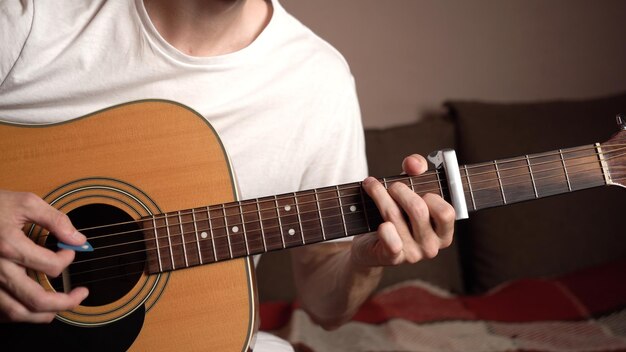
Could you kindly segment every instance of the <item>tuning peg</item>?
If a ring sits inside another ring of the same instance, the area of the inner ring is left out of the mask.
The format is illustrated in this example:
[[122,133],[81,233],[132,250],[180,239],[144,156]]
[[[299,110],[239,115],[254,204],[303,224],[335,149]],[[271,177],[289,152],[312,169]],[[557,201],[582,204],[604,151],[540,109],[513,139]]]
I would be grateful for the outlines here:
[[626,114],[622,113],[620,113],[616,115],[616,120],[618,125],[621,130],[626,130]]

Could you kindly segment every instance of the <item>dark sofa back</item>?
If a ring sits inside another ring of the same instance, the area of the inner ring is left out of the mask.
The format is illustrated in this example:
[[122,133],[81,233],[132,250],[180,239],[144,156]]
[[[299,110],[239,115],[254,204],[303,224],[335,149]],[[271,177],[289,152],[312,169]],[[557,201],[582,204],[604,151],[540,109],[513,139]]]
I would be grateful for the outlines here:
[[[618,187],[604,187],[476,212],[460,227],[459,236],[463,250],[463,265],[467,287],[471,291],[482,291],[508,280],[524,277],[552,276],[626,257],[623,222],[626,199],[626,191]],[[618,130],[615,120],[616,113],[626,112],[626,95],[583,101],[570,101],[517,104],[497,104],[477,102],[448,102],[457,128],[457,146],[460,163],[473,163],[602,142]]]

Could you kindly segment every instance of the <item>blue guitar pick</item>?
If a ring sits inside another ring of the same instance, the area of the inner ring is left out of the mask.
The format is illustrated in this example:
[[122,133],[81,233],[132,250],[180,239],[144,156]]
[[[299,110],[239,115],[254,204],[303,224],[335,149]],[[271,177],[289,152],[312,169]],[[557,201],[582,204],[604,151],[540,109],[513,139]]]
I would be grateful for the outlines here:
[[95,251],[90,243],[86,241],[84,244],[78,246],[70,245],[65,243],[59,242],[57,244],[58,248],[65,249],[73,250],[79,252],[90,252]]

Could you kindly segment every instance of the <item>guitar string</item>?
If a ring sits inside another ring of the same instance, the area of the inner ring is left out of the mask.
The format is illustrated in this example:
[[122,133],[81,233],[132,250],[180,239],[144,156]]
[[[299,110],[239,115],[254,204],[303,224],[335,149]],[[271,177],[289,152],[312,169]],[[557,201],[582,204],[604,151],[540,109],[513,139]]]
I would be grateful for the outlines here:
[[[619,178],[619,177],[617,178],[613,178],[614,181],[620,181],[624,178]],[[126,265],[130,265],[132,263],[126,263]],[[101,279],[101,280],[105,280],[108,278],[103,278],[105,279]],[[76,273],[77,276],[80,273]],[[579,165],[583,165],[581,164],[583,163],[579,164]],[[97,269],[95,270],[99,270],[101,269]],[[523,159],[522,159],[520,160],[525,160]],[[497,203],[500,204],[500,202]],[[182,242],[181,245],[183,245]],[[110,279],[109,277],[108,279]]]
[[[196,249],[191,253],[197,253],[197,265],[200,265],[200,257],[203,257],[203,263],[206,259],[206,264],[228,260],[243,256],[255,255],[261,253],[254,253],[248,254],[244,252],[232,258],[229,255],[222,258],[214,258],[212,248],[203,248],[199,253]],[[156,248],[149,248],[103,257],[93,258],[72,263],[69,265],[79,264],[118,257],[126,255],[135,254],[151,251],[156,251]],[[147,262],[144,260],[119,264],[77,272],[72,272],[69,277],[73,277],[86,273],[104,270],[121,266]],[[348,236],[343,230],[328,233],[328,240],[342,238]],[[228,253],[229,244],[223,240],[222,243],[216,243],[216,250],[220,253]],[[173,243],[172,246],[159,247],[159,249],[168,249],[168,257],[170,257],[170,249],[174,247],[182,247],[183,245],[196,244],[193,242]],[[305,229],[305,231],[317,231],[321,240],[321,226],[316,226]],[[173,250],[171,255],[182,262],[185,256],[181,249],[180,253],[174,254]],[[296,246],[303,245],[302,241],[298,240],[297,241],[285,242],[289,245],[296,244]],[[368,233],[367,229],[363,224],[361,233]],[[262,235],[259,233],[256,241],[262,242]],[[273,233],[274,237],[282,237],[281,233]],[[208,258],[201,253],[203,252],[210,252]],[[283,249],[281,243],[281,247],[274,248],[270,250]],[[355,221],[349,221],[348,224],[353,223],[362,223]],[[169,260],[165,263],[172,263]],[[294,246],[289,246],[285,248],[290,248]],[[315,225],[319,225],[318,221]],[[243,241],[239,244],[243,245]],[[196,257],[191,257],[192,260]]]
[[[233,214],[232,216],[251,214],[260,211],[276,211],[283,207],[273,207],[256,210],[240,212],[239,208],[258,204],[262,201],[258,200],[248,204],[244,204],[251,201],[234,202],[230,204],[224,204],[224,210],[230,210],[234,208],[238,210],[237,214]],[[517,174],[504,177],[487,179],[475,179],[472,183],[473,187],[481,183],[486,183],[498,180],[504,181],[509,178],[513,178],[526,176],[528,174]],[[153,220],[161,220],[181,217],[186,216],[191,216],[191,212],[180,211],[167,214],[163,216],[155,216]],[[465,180],[469,177],[475,178],[480,175],[487,174],[493,174],[493,170],[489,172],[476,173],[469,175],[466,171]],[[551,169],[536,170],[533,174],[538,174],[542,172],[547,172],[557,170],[561,170],[563,166],[559,166]],[[526,169],[529,167],[525,165],[513,168],[503,169],[498,170],[503,173],[516,169]],[[413,182],[413,186],[417,186],[437,183],[434,181],[417,183]],[[315,201],[306,202],[300,201],[298,205],[310,205],[310,204],[319,203]],[[111,224],[99,228],[114,226],[129,223],[137,223],[134,221],[123,223]],[[320,194],[336,193],[337,192],[334,190],[316,192]],[[161,229],[166,227],[165,225],[154,228],[150,227],[143,228],[147,230]],[[570,164],[569,166],[571,168],[584,165],[587,163]],[[322,199],[326,201],[336,200],[344,196],[340,196],[338,197],[328,198]],[[95,238],[120,234],[125,232],[120,232],[107,235],[92,237]],[[427,192],[436,191],[439,189],[423,189],[422,192],[426,193]],[[407,181],[409,178],[399,178],[391,181]],[[293,200],[294,196],[281,198],[280,200]],[[560,161],[552,161],[542,164],[552,164],[557,163],[561,165]],[[345,191],[360,188],[360,186],[343,189]],[[201,210],[197,213],[200,215],[208,211]],[[262,202],[269,202],[274,203],[274,200],[263,200]],[[210,210],[221,212],[222,208],[220,208]],[[479,189],[473,189],[472,192],[476,192],[483,189],[477,188]],[[144,218],[144,221],[150,221],[150,218]],[[182,224],[188,224],[193,222],[183,222]],[[465,190],[465,193],[470,193],[470,190]],[[512,182],[506,185],[509,186],[514,184]],[[467,184],[464,180],[463,185],[467,186]],[[412,179],[419,176],[414,176],[409,179]],[[219,219],[222,217],[219,216],[214,219]],[[596,164],[595,160],[590,163]],[[541,164],[538,164],[533,165],[536,167]],[[445,191],[447,189],[443,188],[441,189]]]
[[[200,209],[198,213],[206,212],[208,207],[210,211],[222,212],[222,204],[225,210],[237,209],[241,206],[246,206],[253,205],[264,202],[275,203],[276,201],[293,200],[295,196],[290,192],[288,197],[287,194],[277,195],[278,198],[270,197],[265,197],[212,205],[195,208],[192,210]],[[148,216],[137,220],[84,228],[78,229],[79,232],[105,228],[130,224],[134,224],[138,221],[146,221],[170,219],[179,217],[178,211],[155,215],[151,217]],[[380,182],[384,179],[388,181],[408,180],[410,178],[420,178],[440,174],[440,170],[432,170],[424,173],[418,176],[408,176],[400,175],[381,178],[377,178]],[[297,191],[297,193],[310,191],[312,194],[301,194],[296,196],[302,197],[309,195],[313,196],[316,192],[319,195],[337,192],[336,188],[331,186],[308,190]],[[349,187],[341,188],[340,191],[344,191],[360,189],[362,182],[355,182],[344,185],[355,185]],[[180,216],[192,215],[191,209],[180,210]],[[283,208],[283,206],[264,208],[259,211],[269,211]],[[321,198],[319,202],[330,200],[336,200],[340,197]],[[420,183],[414,183],[414,186],[429,184],[433,182],[424,182]],[[299,203],[301,205],[319,203],[315,201]],[[256,210],[247,213],[256,213]],[[284,205],[294,205],[290,203]],[[326,188],[332,187],[332,190]],[[165,228],[163,226],[156,228]],[[149,230],[154,228],[145,228]]]
[[[234,214],[226,217],[234,217],[239,219],[236,221],[231,221],[230,229],[233,226],[258,224],[262,221],[274,221],[278,219],[277,217],[255,219],[250,221],[239,222],[240,214]],[[178,233],[180,225],[188,225],[194,222],[184,222],[182,223],[173,223],[168,226],[171,228],[175,228],[177,233],[171,234],[167,237],[174,238],[188,236],[195,237],[196,231],[189,232],[184,229],[182,233]],[[145,242],[154,241],[154,237],[149,239],[144,239],[124,242],[111,245],[94,247],[94,250],[99,250],[126,245]],[[203,232],[206,230],[220,231],[222,230],[226,231],[226,226],[210,226],[207,228],[198,228],[196,232]],[[343,202],[343,206],[327,207],[319,210],[334,210],[347,207],[353,205],[359,205],[362,203],[349,203]],[[283,227],[287,227],[307,222],[319,222],[319,219],[310,219],[299,222],[289,223],[282,223]],[[147,231],[146,229],[136,229],[117,233],[117,235],[124,234],[135,234]],[[499,189],[499,185],[490,187],[474,189],[472,193],[476,193],[483,190],[488,190]],[[196,224],[200,222],[218,221],[222,222],[224,218],[220,217],[213,219],[208,219],[196,220]],[[318,210],[313,210],[309,211],[296,211],[301,215],[313,214],[318,215]],[[535,178],[535,182],[556,177],[563,177],[563,175],[553,175],[551,176]],[[213,239],[238,236],[238,234],[228,233],[224,235],[214,236]],[[279,226],[263,226],[263,230],[273,230],[279,228]],[[506,186],[512,186],[516,184],[528,184],[527,180],[519,182],[506,184]],[[324,217],[327,219],[343,216],[342,214],[337,214]],[[350,198],[355,197],[360,198],[360,195],[341,196],[341,198]],[[292,217],[296,216],[296,214],[282,215],[281,218]],[[360,214],[361,211],[356,211],[345,214],[348,215]],[[366,204],[366,210],[370,210],[377,209],[369,204],[369,208]],[[91,240],[101,238],[105,236],[97,236],[89,238]],[[421,190],[421,192],[426,193],[433,190]],[[187,244],[192,244],[197,242],[184,242]],[[596,169],[582,170],[585,171],[592,171]],[[52,244],[47,248],[54,248]],[[168,238],[166,237],[157,237],[155,238]],[[161,249],[166,247],[158,247]],[[148,228],[150,230],[155,228]],[[485,206],[486,204],[480,204]]]
[[[295,216],[298,214],[288,214],[267,218],[259,218],[248,221],[240,222],[239,219],[243,216],[253,214],[258,215],[257,211],[242,212],[242,213],[227,215],[226,218],[238,218],[238,221],[228,221],[232,224],[227,228],[232,228],[232,226],[256,224],[262,221],[271,221],[276,220],[279,216],[282,218]],[[136,233],[138,231],[148,231],[167,228],[165,226],[160,226],[126,231],[108,235],[90,237],[90,240],[102,238],[108,236]],[[346,202],[342,202],[343,206],[337,206],[320,208],[320,211],[324,211],[341,209],[356,205],[363,205],[360,201],[353,203],[349,200]],[[127,244],[150,241],[153,239],[145,239],[115,244],[108,246],[101,246],[94,249],[103,249]],[[219,217],[196,220],[196,225],[200,222],[223,222],[224,216]],[[499,189],[501,186],[487,186],[489,187],[471,189],[473,194],[485,190]],[[169,224],[169,228],[176,228],[182,225],[189,225],[195,223],[192,221],[187,222],[178,222]],[[552,178],[565,177],[564,175],[551,175],[546,177],[536,177],[534,181],[540,181]],[[360,194],[353,194],[334,198],[331,200],[356,198],[360,198]],[[226,230],[226,226],[211,226],[207,229],[198,229],[198,233],[209,229],[218,230]],[[318,214],[318,209],[307,211],[296,211],[299,215]],[[527,180],[504,184],[509,187],[519,184],[528,184]],[[596,171],[596,169],[586,169],[570,173],[572,176],[589,171]],[[169,236],[172,237],[195,234],[195,230],[192,232],[184,232],[182,235],[177,233]],[[417,191],[423,194],[434,191],[438,191],[439,189],[423,189]],[[539,171],[538,173],[556,170],[560,170],[563,168],[556,168]],[[283,223],[283,226],[297,225],[299,222],[293,223]],[[366,204],[367,209],[377,209],[371,204]],[[267,230],[278,228],[278,226],[262,227]],[[237,234],[230,234],[214,237],[219,238],[227,236],[237,236]],[[340,214],[323,217],[328,218],[343,216]],[[355,211],[345,214],[348,215],[362,212],[362,211]],[[319,218],[305,221],[319,221]],[[305,202],[299,202],[299,206],[307,203]],[[518,175],[509,178],[523,176],[525,175]],[[464,193],[471,193],[465,189]],[[446,190],[446,186],[440,189]],[[492,182],[498,179],[491,179]],[[585,164],[577,164],[580,166]]]
[[[140,263],[138,262],[130,262],[132,263],[128,263],[102,268],[90,270],[87,272],[90,272],[108,269],[112,267],[116,267],[122,265],[130,265]],[[77,273],[72,273],[71,277],[72,276],[84,274],[86,272],[79,272]],[[113,279],[110,277],[106,277],[108,278],[104,278],[96,280],[94,281],[100,281],[104,280]],[[622,177],[620,178],[616,178],[615,181],[620,181],[624,179],[626,179],[626,177]],[[189,242],[185,243],[175,244],[181,246],[184,244],[189,244],[194,242]],[[227,248],[227,244],[223,244],[222,248]],[[183,255],[179,254],[175,256],[178,258],[182,256]],[[217,261],[225,260],[231,258],[225,258],[224,259],[220,259]],[[89,282],[83,282],[80,284],[84,284]],[[137,272],[133,274],[144,272],[143,271],[139,272]],[[153,248],[149,250],[157,250]],[[198,253],[199,257],[202,253]],[[169,248],[167,247],[160,247],[163,248]],[[97,258],[100,259],[106,259],[104,258]],[[500,202],[496,204],[502,204]],[[316,227],[315,229],[321,229]],[[142,249],[140,252],[143,251]],[[144,261],[139,261],[142,262]],[[114,276],[117,277],[119,276]]]
[[[261,202],[274,202],[274,199],[258,199],[254,200],[248,200],[223,204],[224,210],[238,209],[242,206],[257,204]],[[143,221],[161,220],[174,218],[175,219],[181,216],[191,215],[193,212],[187,212],[183,211],[156,215],[152,218],[149,217],[143,218]],[[431,172],[416,176],[394,176],[387,178],[382,178],[394,182],[412,180],[434,175],[439,174],[438,170]],[[80,229],[78,231],[84,231],[109,227],[118,226],[125,224],[135,224],[137,220]],[[514,175],[492,179],[477,180],[472,182],[472,184],[482,183],[523,176],[527,174],[521,175]],[[506,168],[501,168],[498,170],[502,173],[518,169],[528,169],[528,165],[523,165],[519,166]],[[336,190],[325,190],[321,188],[310,191],[314,194],[336,193]],[[567,159],[567,161],[588,158],[594,155],[598,157],[599,153],[595,153],[592,155],[586,155]],[[439,183],[439,181],[429,181],[425,182],[420,182],[416,183],[412,182],[413,186],[416,186]],[[535,163],[531,166],[536,167],[544,164],[561,163],[561,160]],[[361,188],[361,183],[354,183],[356,186],[347,187],[340,190],[345,191],[352,190]],[[493,174],[493,171],[473,173],[468,176],[474,177],[486,174]],[[562,170],[561,166],[556,168],[537,171],[532,173],[533,175],[540,172],[547,172],[553,170]],[[270,207],[272,208],[260,209],[258,211],[275,211],[283,207]],[[503,163],[508,163],[526,161],[526,158],[520,158],[516,160],[508,160]],[[278,201],[287,200],[293,200],[294,196],[277,198]],[[334,200],[339,199],[343,196],[323,199],[320,201]],[[319,202],[313,201],[308,202],[301,202],[300,205],[305,205]],[[587,163],[571,164],[569,167],[574,167],[586,164]],[[477,166],[473,168],[489,166],[494,166],[490,163],[487,163],[482,166]],[[625,150],[626,148],[618,148],[617,150],[611,151],[609,153]],[[124,232],[102,235],[104,236],[110,236],[124,233]],[[222,206],[217,209],[210,209],[208,210],[222,211]],[[424,192],[436,191],[440,189],[425,190]],[[157,226],[156,229],[167,227],[166,226]],[[202,214],[206,210],[201,210],[198,214]],[[248,212],[248,214],[257,212],[256,210]],[[146,230],[153,230],[154,228],[143,228]],[[473,167],[462,167],[465,169],[470,169]],[[252,202],[252,204],[244,204],[244,202]],[[560,155],[560,153],[555,153],[551,155]],[[446,190],[442,186],[441,190]],[[308,195],[302,194],[300,197]],[[595,147],[586,149],[595,149]],[[595,165],[598,162],[594,160]],[[246,215],[245,212],[240,214]],[[468,184],[463,183],[464,186]],[[581,149],[575,151],[581,151]]]
[[[125,273],[120,275],[114,275],[92,280],[83,281],[79,283],[72,282],[72,286],[75,287],[78,285],[83,285],[98,282],[116,279],[135,275],[140,274],[146,274],[145,270],[140,270],[142,271],[137,271],[129,273]],[[614,179],[616,181],[626,181],[626,176]],[[126,265],[137,264],[144,261],[140,261],[136,262],[126,264]],[[104,270],[108,268],[100,268],[93,271]],[[71,274],[72,275],[78,275],[81,273]],[[228,260],[229,259],[223,259],[219,261]],[[119,264],[115,267],[120,266]],[[125,264],[120,264],[123,265]]]
[[[474,211],[483,210],[488,208],[493,207],[501,206],[507,204],[514,204],[521,201],[527,200],[531,200],[538,199],[533,197],[533,198],[518,200],[520,201],[511,201],[507,203],[503,203],[505,202],[500,199],[501,200],[496,200],[489,202],[484,202],[476,209],[474,209]],[[626,176],[621,176],[623,177],[612,178],[612,181],[617,182],[626,180]],[[544,197],[561,194],[561,192],[557,192],[557,193],[547,195]],[[583,190],[581,189],[575,189],[571,191]],[[623,186],[626,187],[626,185]]]
[[[90,262],[128,255],[157,250],[156,248],[149,248],[102,257],[94,258],[71,263],[70,266]],[[145,263],[145,259],[141,261],[138,261],[120,264],[77,272],[73,272],[68,276],[73,277],[86,273],[104,270],[121,266],[141,263]],[[195,242],[184,242],[179,243],[175,243],[170,246],[157,247],[160,249],[168,249],[168,252],[177,259],[184,258],[184,254],[181,252],[175,255],[170,249],[174,247],[181,247],[184,245],[195,244]],[[239,257],[241,256],[230,258],[228,255],[223,258],[214,258],[212,252],[206,264],[227,260]],[[337,231],[329,234],[329,239],[336,239],[348,236],[344,231]],[[219,253],[225,253],[224,249],[228,249],[230,247],[225,241],[220,244],[215,245],[217,250],[219,247]],[[314,226],[314,227],[305,229],[308,231],[313,231],[322,230],[320,226]],[[298,241],[286,242],[289,244],[297,243],[297,245],[302,245],[302,241]],[[200,256],[204,257],[201,252],[193,251],[193,253],[198,253],[198,265],[199,263]],[[272,234],[276,237],[283,237],[282,233],[276,233]],[[353,221],[348,221],[347,224],[356,223],[362,224],[361,222]],[[317,225],[320,223],[316,220],[305,220],[309,222],[313,221]],[[364,224],[362,233],[366,233],[367,230]],[[257,241],[261,241],[262,236],[260,233]],[[212,248],[205,249],[205,251],[211,252]],[[247,256],[246,252],[242,252],[242,255]],[[333,226],[340,226],[339,223]],[[273,250],[280,249],[278,248],[274,248]],[[321,239],[321,231],[319,233]],[[167,262],[171,264],[171,260]],[[254,256],[254,253],[249,254]]]
[[[553,156],[559,156],[562,154],[582,152],[592,150],[597,150],[597,146],[595,144],[583,146],[563,149],[559,151],[551,151],[546,153],[530,154],[528,156],[531,160],[536,159]],[[526,156],[520,156],[507,159],[502,159],[502,164],[518,162],[522,161],[526,161]],[[618,143],[614,144],[600,145],[603,150],[610,148],[619,146],[619,150],[624,150],[624,147],[626,147],[626,143]],[[485,166],[493,165],[493,161],[487,161],[474,164],[468,166],[468,169],[484,167]],[[587,156],[595,155],[597,156],[601,154],[596,152],[597,153],[586,155]],[[501,162],[500,160],[495,160],[500,166]],[[603,154],[607,154],[604,151]]]
[[[139,230],[134,230],[101,236],[96,236],[89,239],[91,239],[124,234],[134,233]],[[252,221],[240,223],[236,221],[232,225],[240,225],[253,224],[261,220],[255,219]],[[554,175],[547,177],[541,177],[535,178],[535,182],[549,178],[558,177],[562,177],[565,175]],[[472,194],[483,190],[498,189],[494,186],[492,187],[473,189]],[[184,222],[182,223],[173,223],[168,227],[179,226],[194,223],[192,222]],[[353,194],[355,195],[342,196],[331,199],[336,200],[342,198],[359,197],[359,195]],[[206,219],[199,220],[201,221],[220,220],[223,221],[224,217],[216,217],[218,218]],[[227,217],[243,217],[247,213],[243,213],[230,215]],[[526,181],[506,184],[506,186],[512,186],[516,184],[525,184],[528,182]],[[560,166],[559,168],[549,169],[538,171],[537,174],[541,172],[547,172],[553,170],[561,170]],[[319,210],[335,210],[341,208],[337,206],[335,207],[328,207]],[[302,214],[313,213],[317,213],[317,209],[312,211],[302,212],[296,211]],[[226,229],[226,226],[221,227],[209,227],[215,230],[219,230]],[[437,190],[432,189],[428,190],[419,190],[419,192],[427,193],[428,192]],[[578,170],[577,173],[589,171],[593,171],[596,169],[589,169],[585,170]],[[343,206],[359,205],[362,203],[348,203]],[[182,234],[174,234],[174,236],[185,236],[184,228]],[[141,231],[154,230],[157,228],[145,228]],[[257,211],[251,211],[247,214],[257,214]],[[274,220],[278,218],[274,218],[260,219],[263,220]],[[586,165],[585,163],[581,163],[574,166]],[[510,178],[519,177],[522,175],[515,175]],[[107,248],[113,246],[105,246],[100,249]],[[465,193],[469,193],[469,191],[465,189]],[[306,203],[301,202],[300,205],[304,205]],[[159,228],[164,228],[167,226],[156,227]],[[138,241],[127,242],[129,243],[138,242]],[[483,180],[484,183],[490,180]],[[118,246],[123,244],[112,245],[114,246]],[[570,173],[575,176],[576,173]],[[271,210],[277,210],[275,207]],[[290,226],[295,224],[286,224]],[[596,164],[595,160],[592,164]],[[494,181],[497,179],[493,179],[490,181]],[[316,202],[308,202],[312,204]],[[263,211],[267,211],[266,209],[262,209]],[[289,216],[296,216],[294,215],[286,215]],[[317,220],[310,220],[313,221],[319,221]],[[174,217],[178,217],[176,214]],[[354,212],[348,213],[353,214]],[[475,184],[479,182],[474,182]]]
[[[95,258],[76,262],[74,264],[84,263],[83,262],[109,258],[116,256],[122,256],[128,254],[132,254],[144,251],[143,249],[137,251],[121,253],[111,256]],[[163,240],[167,237],[157,237],[157,239],[140,240],[123,243],[110,246],[100,247],[98,248],[103,249],[111,247],[134,243],[150,241],[155,241],[159,239]],[[194,233],[184,232],[181,234],[174,234],[170,236],[174,238],[178,237],[191,236],[193,237]],[[175,243],[172,247],[198,243],[195,240],[190,242]],[[233,237],[238,235],[227,234],[225,235],[215,237],[212,239],[220,239],[229,236]],[[499,205],[503,203],[499,201],[494,203],[481,204],[485,207],[492,205]],[[310,219],[301,222],[313,222],[317,225],[319,223],[319,219]],[[167,246],[158,247],[159,251],[166,249],[170,250],[171,247]],[[269,230],[280,228],[277,226],[272,226],[263,228]],[[287,224],[283,224],[283,227],[297,224],[299,223],[289,223]],[[321,229],[321,227],[316,227],[312,229],[310,228],[307,229],[308,231]],[[199,241],[199,242],[206,241],[210,241],[212,240],[207,238]],[[331,217],[339,217],[344,215],[339,214]],[[156,248],[151,248],[147,250],[156,250]],[[197,231],[206,230],[202,228]],[[137,230],[134,232],[141,232],[141,230]],[[334,224],[338,227],[340,225]],[[256,230],[260,232],[260,229]]]
[[[118,226],[118,225],[135,223],[135,221],[129,221],[111,224],[100,226],[90,227],[79,229],[77,231],[84,231],[112,226]],[[565,153],[591,150],[596,149],[596,145],[590,146],[583,146],[566,150]],[[548,152],[541,155],[537,154],[533,155],[528,155],[530,159],[540,158],[550,156],[560,155],[560,152]],[[418,178],[425,176],[439,175],[440,173],[439,169],[436,170],[428,171],[421,175],[415,176],[408,176],[411,178]],[[473,166],[469,166],[465,165],[464,168],[469,169],[476,167],[482,167],[492,165],[490,161],[482,164],[477,164]],[[526,160],[526,157],[519,157],[519,159],[512,159],[501,162],[501,164],[509,163]],[[387,178],[403,177],[403,175],[393,176]],[[286,197],[284,198],[278,198],[278,200],[290,199],[290,197]],[[626,146],[626,144],[614,144],[617,145]],[[360,187],[360,182],[358,185],[351,188]],[[173,217],[178,215],[172,215],[167,217]],[[322,190],[327,187],[323,187],[319,189]],[[542,164],[543,163],[538,163],[534,166]],[[476,173],[475,175],[479,175],[482,173]],[[573,160],[576,158],[571,158],[569,160]],[[384,177],[378,180],[386,179]],[[515,168],[522,168],[521,166]],[[599,155],[597,152],[595,155]],[[184,214],[190,214],[189,212]],[[233,206],[237,207],[238,205]]]

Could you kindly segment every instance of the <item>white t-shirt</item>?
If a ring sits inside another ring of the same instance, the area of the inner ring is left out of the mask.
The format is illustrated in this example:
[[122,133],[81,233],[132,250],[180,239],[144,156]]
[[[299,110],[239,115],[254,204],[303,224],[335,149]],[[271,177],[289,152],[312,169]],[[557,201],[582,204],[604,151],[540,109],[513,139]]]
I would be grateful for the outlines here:
[[[229,155],[238,181],[240,199],[246,199],[362,180],[367,174],[363,134],[354,81],[346,62],[338,52],[290,15],[274,0],[272,18],[264,30],[248,47],[230,54],[211,57],[194,57],[183,54],[164,40],[153,26],[141,0],[113,1],[56,0],[52,1],[4,1],[0,3],[0,120],[33,124],[44,124],[71,119],[117,104],[140,99],[165,99],[177,101],[197,111],[209,121],[218,133]],[[259,342],[255,350],[260,350],[264,342]]]

